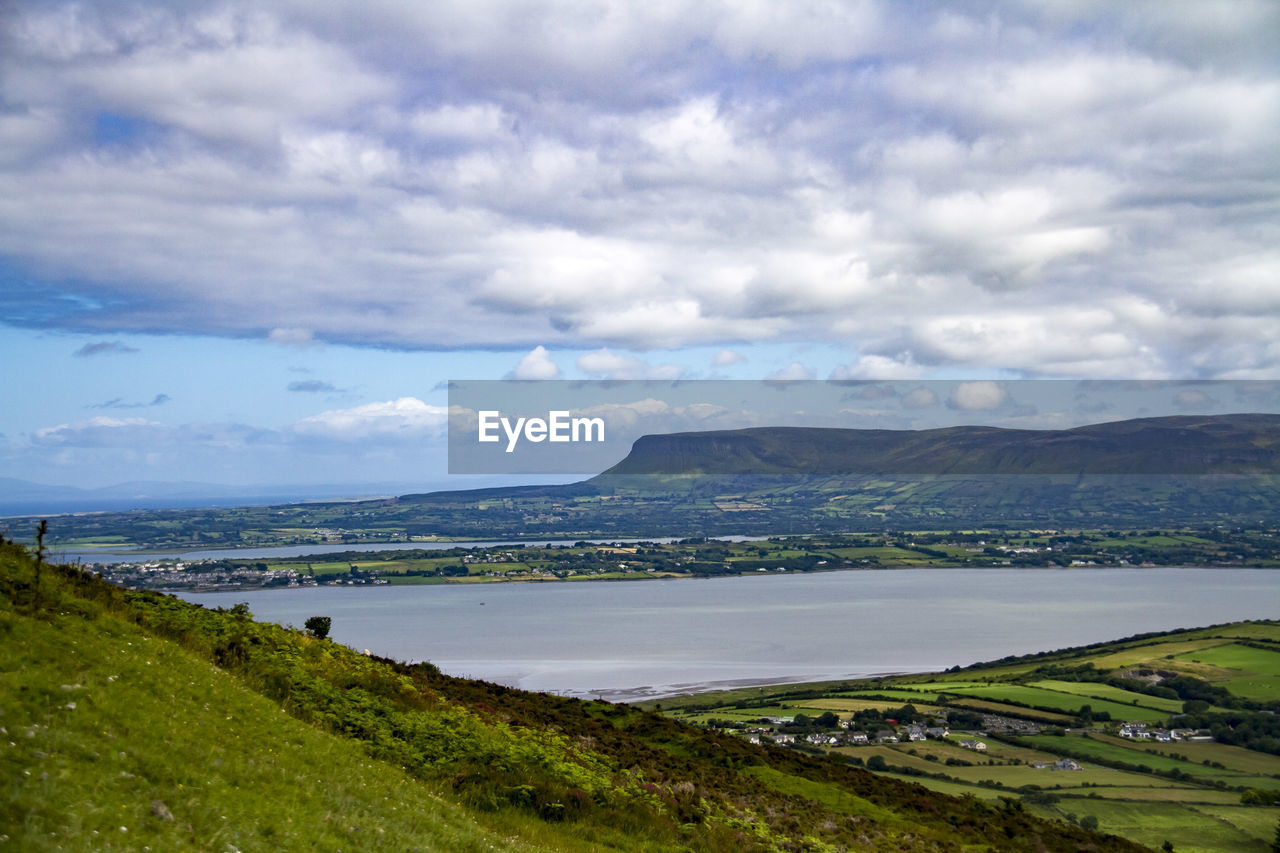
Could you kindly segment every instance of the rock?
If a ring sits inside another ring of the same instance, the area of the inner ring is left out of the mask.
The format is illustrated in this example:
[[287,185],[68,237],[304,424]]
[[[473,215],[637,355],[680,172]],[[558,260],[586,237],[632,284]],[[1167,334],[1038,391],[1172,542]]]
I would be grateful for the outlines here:
[[174,817],[168,807],[160,800],[153,800],[151,804],[151,814],[158,819],[166,821],[173,821]]

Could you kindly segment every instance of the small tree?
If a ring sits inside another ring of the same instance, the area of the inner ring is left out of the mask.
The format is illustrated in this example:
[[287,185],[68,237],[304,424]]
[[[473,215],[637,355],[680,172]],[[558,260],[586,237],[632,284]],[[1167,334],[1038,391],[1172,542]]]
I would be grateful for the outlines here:
[[325,616],[314,616],[307,619],[304,624],[305,629],[318,639],[323,639],[327,637],[331,628],[331,617]]

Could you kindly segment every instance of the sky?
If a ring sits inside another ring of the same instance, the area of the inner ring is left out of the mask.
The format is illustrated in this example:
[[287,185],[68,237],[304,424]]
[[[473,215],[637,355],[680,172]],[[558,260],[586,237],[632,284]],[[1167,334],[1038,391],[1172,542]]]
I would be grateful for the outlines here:
[[966,2],[392,2],[10,2],[0,5],[0,388],[0,476],[89,487],[136,479],[238,484],[447,481],[441,434],[450,379],[834,379],[1011,381],[1025,379],[1280,380],[1280,5],[1269,0]]

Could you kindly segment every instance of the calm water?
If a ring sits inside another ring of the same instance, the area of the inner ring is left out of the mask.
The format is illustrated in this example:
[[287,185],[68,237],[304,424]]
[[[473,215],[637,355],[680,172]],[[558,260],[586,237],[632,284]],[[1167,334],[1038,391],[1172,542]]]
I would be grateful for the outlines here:
[[324,588],[183,595],[212,608],[246,600],[257,618],[298,626],[312,615],[332,616],[334,640],[402,660],[430,660],[447,672],[542,691],[613,698],[667,695],[732,681],[798,681],[941,669],[1005,656],[1115,639],[1141,632],[1200,626],[1243,619],[1280,617],[1280,570],[1164,568],[1160,569],[930,569],[840,572],[694,580]]

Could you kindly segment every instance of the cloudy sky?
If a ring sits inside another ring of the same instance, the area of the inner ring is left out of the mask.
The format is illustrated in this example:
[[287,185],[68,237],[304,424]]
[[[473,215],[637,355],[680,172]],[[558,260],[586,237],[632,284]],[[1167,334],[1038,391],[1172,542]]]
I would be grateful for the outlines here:
[[1280,379],[1280,4],[1267,0],[972,2],[573,2],[151,3],[15,1],[0,5],[0,381],[0,475],[89,486],[134,479],[301,483],[430,479],[444,471],[439,441],[447,380],[461,378]]

